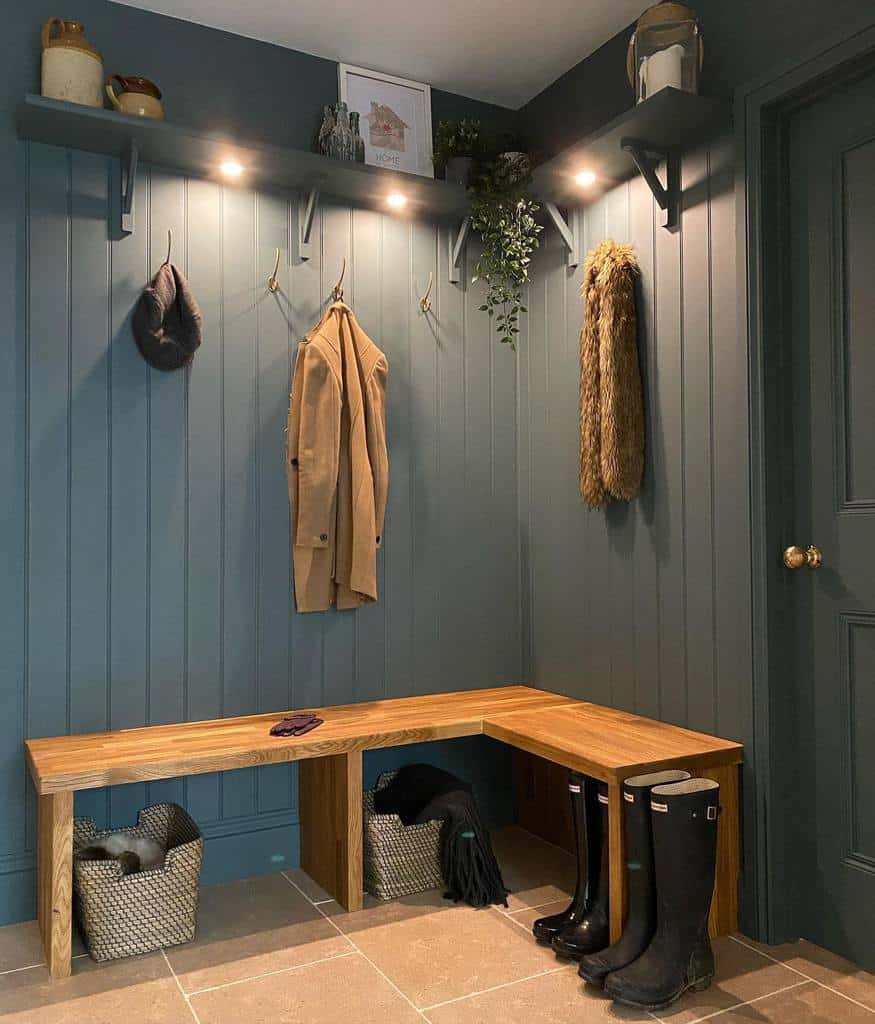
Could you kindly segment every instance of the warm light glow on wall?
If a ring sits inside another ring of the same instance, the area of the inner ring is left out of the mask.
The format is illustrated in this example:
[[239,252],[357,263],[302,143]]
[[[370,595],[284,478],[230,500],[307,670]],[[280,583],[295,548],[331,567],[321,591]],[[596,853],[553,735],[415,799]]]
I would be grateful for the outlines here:
[[388,205],[394,209],[401,209],[406,205],[407,199],[403,194],[397,193],[392,193],[387,198]]
[[596,180],[596,175],[592,170],[584,169],[575,176],[575,181],[579,186],[588,187],[594,184]]
[[234,178],[239,177],[243,171],[242,165],[233,160],[225,160],[220,166],[220,170],[223,175]]

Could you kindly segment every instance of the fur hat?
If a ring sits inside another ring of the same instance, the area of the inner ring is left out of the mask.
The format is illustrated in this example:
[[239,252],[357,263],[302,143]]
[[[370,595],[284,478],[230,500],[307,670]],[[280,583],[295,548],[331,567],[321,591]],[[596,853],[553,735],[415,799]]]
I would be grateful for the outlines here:
[[132,322],[134,336],[141,353],[148,363],[157,369],[172,370],[191,364],[194,353],[201,343],[201,313],[187,282],[175,266],[165,262],[159,269],[143,292],[134,311]]

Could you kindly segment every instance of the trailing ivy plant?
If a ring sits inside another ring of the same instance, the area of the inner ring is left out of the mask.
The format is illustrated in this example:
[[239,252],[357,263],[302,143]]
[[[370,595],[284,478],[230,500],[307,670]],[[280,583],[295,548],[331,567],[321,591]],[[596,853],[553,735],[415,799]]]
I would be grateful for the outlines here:
[[[526,192],[530,177],[530,164],[523,154],[509,154],[499,157],[475,185],[470,207],[471,225],[481,238],[482,250],[474,272],[473,283],[482,280],[488,290],[480,310],[487,313],[501,342],[515,349],[520,315],[529,312],[523,302],[523,293],[528,281],[532,254],[539,246],[539,235],[543,229],[534,218],[540,207]],[[515,158],[511,165],[507,158],[511,156]]]

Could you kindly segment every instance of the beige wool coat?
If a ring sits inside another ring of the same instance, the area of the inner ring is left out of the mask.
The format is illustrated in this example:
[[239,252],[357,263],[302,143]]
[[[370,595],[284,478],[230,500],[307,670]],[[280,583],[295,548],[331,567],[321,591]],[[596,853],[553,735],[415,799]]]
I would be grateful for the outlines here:
[[350,308],[342,302],[334,302],[299,346],[291,391],[288,424],[287,460],[296,602],[298,612],[322,611],[334,604],[340,609],[354,608],[377,601],[377,550],[381,544],[388,489],[388,461],[385,425],[385,402],[388,361],[360,326]]

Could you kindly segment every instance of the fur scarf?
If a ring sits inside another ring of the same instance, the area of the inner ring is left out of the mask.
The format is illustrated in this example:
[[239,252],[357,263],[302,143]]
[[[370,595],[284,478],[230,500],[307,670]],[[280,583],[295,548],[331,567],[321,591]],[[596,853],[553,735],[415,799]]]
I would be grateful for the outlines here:
[[630,500],[640,493],[644,459],[644,414],[637,344],[637,324],[635,298],[635,279],[639,270],[632,247],[606,240],[588,254],[585,265],[582,293],[584,301],[584,321],[580,336],[580,491],[583,499],[590,508],[603,507],[610,498]]

